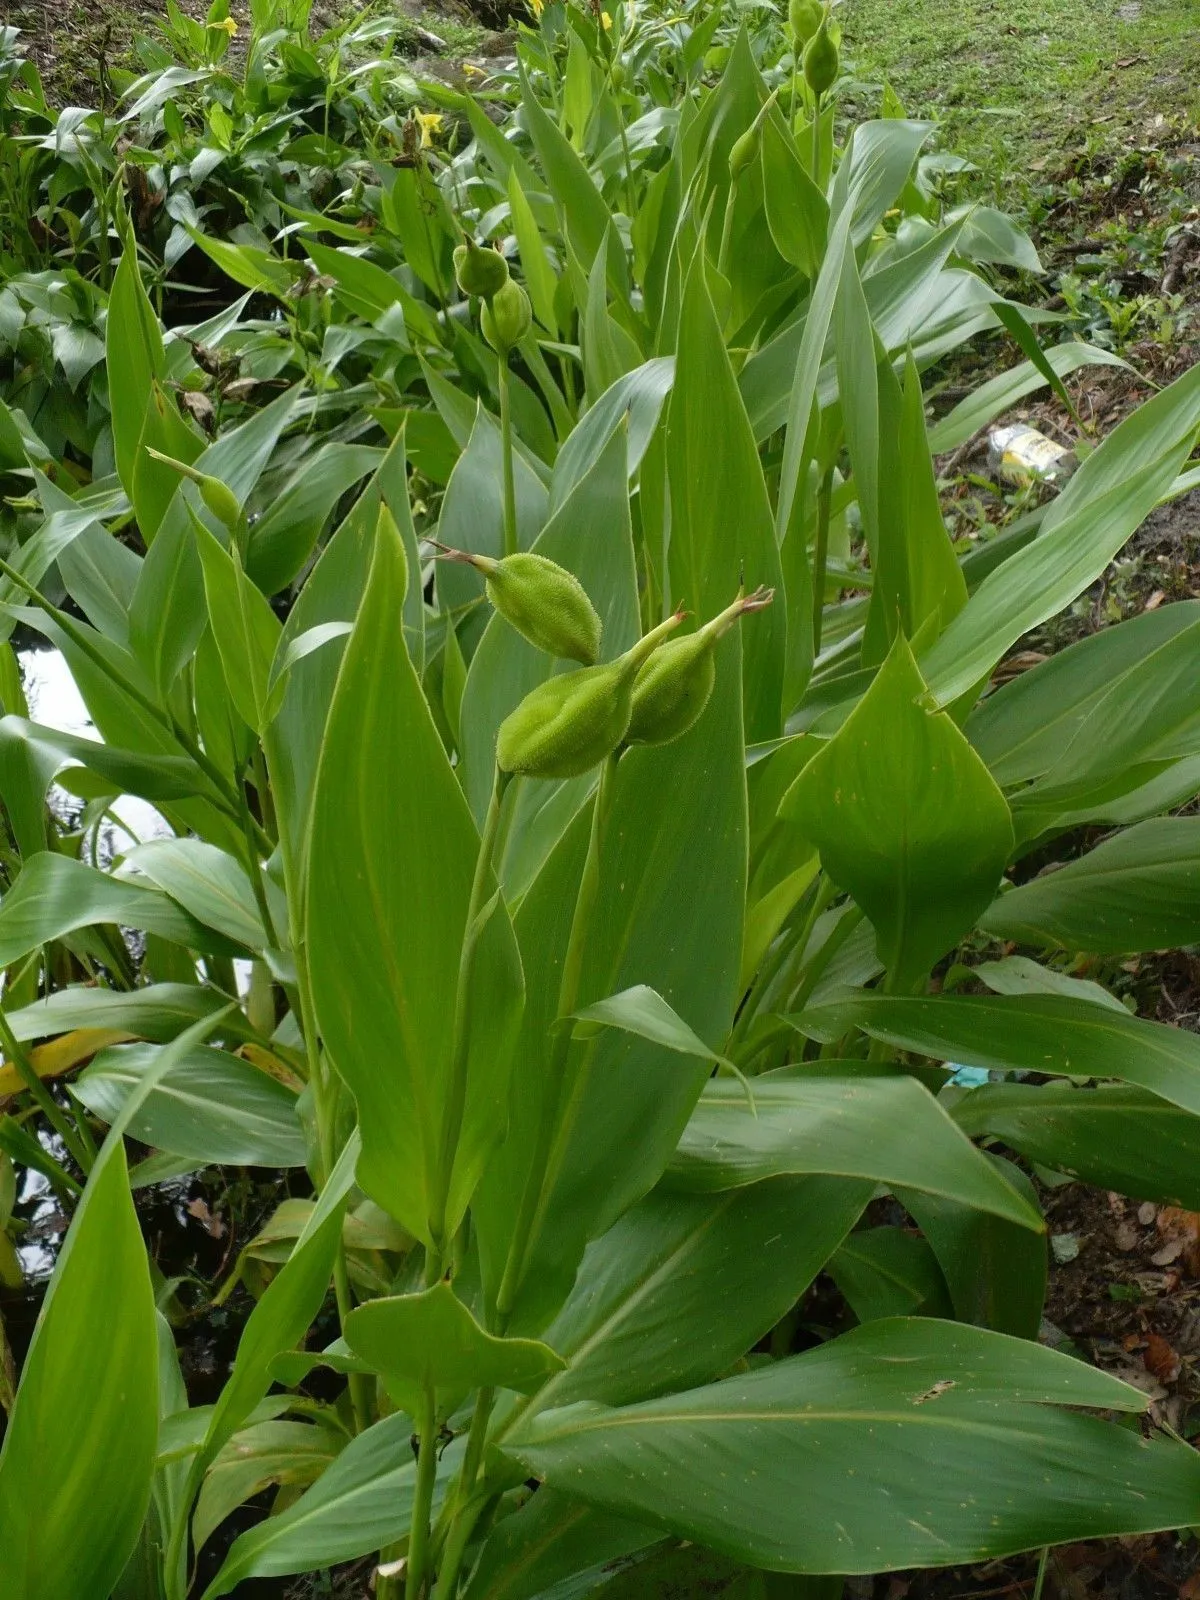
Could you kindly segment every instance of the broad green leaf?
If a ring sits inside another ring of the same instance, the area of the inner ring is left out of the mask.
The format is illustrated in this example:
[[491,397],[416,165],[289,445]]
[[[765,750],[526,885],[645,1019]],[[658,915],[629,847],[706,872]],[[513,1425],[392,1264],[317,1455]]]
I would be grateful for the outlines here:
[[1088,456],[1044,519],[1039,537],[986,578],[923,661],[924,676],[940,704],[949,704],[984,680],[1015,640],[1061,610],[1095,580],[1168,490],[1191,452],[1200,423],[1200,372],[1192,369],[1131,414]]
[[151,549],[181,488],[180,474],[171,465],[155,458],[154,450],[189,465],[203,453],[204,443],[195,430],[184,422],[175,403],[154,379],[133,464],[129,495],[146,550]]
[[599,1028],[608,1027],[619,1029],[683,1055],[703,1059],[718,1065],[728,1065],[726,1059],[706,1045],[661,996],[647,985],[636,985],[592,1004],[574,1013],[577,1037],[588,1038]]
[[159,839],[134,847],[125,854],[118,874],[123,878],[148,880],[204,925],[216,929],[241,946],[253,949],[262,949],[266,935],[246,870],[232,856],[201,839]]
[[1200,1042],[1191,1032],[1120,1014],[1115,1009],[1055,995],[1017,997],[945,996],[912,998],[860,992],[805,1011],[800,1025],[820,1037],[838,1038],[852,1025],[898,1048],[965,1065],[1001,1071],[1023,1071],[1082,1078],[1119,1079],[1146,1089],[1184,1109],[1200,1115]]
[[910,988],[967,932],[993,896],[1012,847],[1012,826],[1007,804],[983,764],[948,715],[930,708],[927,691],[906,640],[900,634],[874,682],[838,733],[803,770],[781,805],[781,814],[796,822],[820,849],[823,866],[835,882],[851,893],[875,926],[879,954],[896,989]]
[[662,411],[674,383],[675,361],[673,357],[654,357],[623,377],[592,405],[567,438],[555,462],[550,489],[549,509],[552,516],[560,510],[582,480],[590,473],[611,442],[613,431],[624,418],[627,426],[627,467],[631,475],[638,470],[655,436]]
[[634,1516],[767,1570],[864,1572],[977,1560],[1073,1539],[1174,1526],[1191,1516],[1200,1487],[1200,1461],[1182,1444],[1146,1441],[1127,1429],[1061,1409],[1070,1405],[1140,1411],[1145,1397],[1105,1374],[1036,1344],[969,1327],[918,1319],[874,1322],[809,1354],[774,1363],[714,1385],[621,1409],[582,1405],[540,1415],[509,1449],[545,1481],[616,1515]]
[[135,463],[155,379],[162,378],[166,367],[160,324],[143,286],[132,228],[124,230],[124,248],[112,283],[107,324],[107,364],[115,465],[124,487],[131,494]]
[[39,1317],[0,1456],[0,1546],[3,1550],[5,1595],[13,1600],[79,1600],[82,1595],[108,1595],[132,1553],[149,1503],[158,1420],[157,1343],[153,1294],[146,1253],[130,1193],[122,1141],[114,1135],[96,1162],[64,1245]]
[[7,763],[22,751],[31,759],[41,778],[39,802],[43,800],[50,783],[64,768],[79,765],[111,784],[113,793],[126,792],[154,801],[179,800],[196,794],[199,782],[197,770],[187,757],[165,754],[152,756],[45,727],[15,716],[0,719],[0,785],[11,781]]
[[563,221],[563,230],[579,260],[592,262],[601,248],[610,220],[608,208],[581,158],[546,111],[531,87],[523,63],[519,68],[525,123],[536,154]]
[[830,209],[825,197],[814,183],[796,148],[794,140],[781,114],[772,109],[763,123],[761,155],[766,218],[774,244],[784,258],[812,279],[816,279],[825,253]]
[[194,1526],[197,1548],[201,1548],[218,1526],[239,1506],[272,1486],[305,1487],[314,1482],[336,1457],[346,1437],[335,1428],[291,1421],[266,1421],[242,1430],[227,1444],[210,1469],[197,1505]]
[[587,1248],[573,1292],[544,1337],[569,1363],[566,1371],[552,1376],[521,1410],[556,1408],[584,1398],[615,1405],[712,1380],[753,1347],[799,1299],[861,1213],[874,1188],[869,1182],[806,1177],[768,1180],[709,1196],[654,1190]]
[[588,1574],[595,1580],[575,1593],[590,1594],[621,1558],[660,1541],[660,1533],[635,1521],[598,1512],[568,1495],[542,1487],[517,1511],[499,1521],[486,1538],[463,1600],[535,1600],[554,1593],[563,1584]]
[[1172,948],[1200,941],[1200,818],[1155,818],[1112,836],[1088,853],[1001,895],[979,921],[997,939],[1105,954]]
[[[936,455],[954,450],[1029,394],[1045,386],[1047,379],[1030,360],[998,374],[973,390],[930,429],[930,447]],[[1078,341],[1068,341],[1045,350],[1045,360],[1061,379],[1083,367],[1094,365],[1128,366],[1120,357],[1107,350]]]
[[1073,977],[1023,956],[1009,956],[996,961],[979,963],[971,969],[972,975],[997,995],[1057,994],[1098,1004],[1128,1014],[1121,1000],[1099,983]]
[[[417,1466],[411,1444],[412,1422],[400,1412],[377,1423],[351,1441],[328,1470],[292,1506],[239,1535],[221,1568],[204,1593],[203,1600],[218,1600],[247,1579],[276,1577],[320,1569],[374,1552],[408,1535]],[[443,1458],[434,1502],[441,1500],[457,1453],[452,1448]]]
[[[671,593],[663,599],[688,605],[705,621],[728,606],[744,583],[751,590],[762,583],[779,591],[783,585],[779,557],[762,467],[706,282],[704,255],[698,251],[687,274],[680,320],[676,374],[668,417],[667,450],[672,523],[668,556]],[[743,688],[746,735],[751,742],[780,734],[787,621],[786,607],[778,603],[752,618],[743,631]]]
[[556,277],[518,172],[515,166],[508,173],[507,194],[514,233],[517,240],[523,274],[534,312],[542,326],[552,335],[557,334],[558,327],[554,304]]
[[[297,1095],[244,1060],[202,1045],[177,1062],[146,1099],[129,1124],[131,1134],[145,1144],[204,1164],[270,1167],[303,1167],[306,1161],[306,1143],[297,1112]],[[103,1050],[73,1086],[76,1097],[104,1122],[113,1122],[129,1095],[162,1054],[155,1044],[136,1044]]]
[[477,1387],[503,1388],[527,1391],[566,1364],[549,1345],[534,1340],[498,1338],[485,1331],[446,1281],[423,1292],[371,1300],[350,1313],[346,1320],[345,1337],[350,1348],[380,1374],[394,1400],[411,1415],[417,1414],[423,1392],[430,1388],[461,1395]]
[[57,853],[47,852],[30,857],[0,906],[0,967],[11,965],[41,945],[96,923],[118,924],[154,933],[191,949],[235,954],[239,946],[201,925],[160,891],[137,886]]
[[[127,991],[86,986],[72,986],[54,991],[46,998],[7,1013],[7,1021],[16,1038],[23,1041],[43,1038],[82,1028],[125,1031],[156,1042],[167,1042],[196,1021],[228,1008],[228,996],[192,983],[159,983]],[[253,1034],[240,1012],[231,1012],[219,1031],[231,1037],[249,1037]]]
[[951,1316],[952,1309],[945,1279],[929,1244],[920,1236],[896,1226],[882,1226],[855,1231],[847,1238],[825,1268],[861,1323],[902,1315]]
[[264,596],[247,577],[236,550],[227,553],[210,533],[197,522],[195,532],[199,547],[211,627],[218,648],[231,701],[244,722],[261,735],[268,722],[268,681],[282,626]]
[[[600,866],[597,903],[584,956],[579,1002],[586,1004],[639,982],[653,986],[711,1048],[723,1044],[733,1017],[742,939],[746,862],[746,802],[737,637],[734,633],[718,647],[716,688],[704,714],[689,734],[664,747],[631,749],[618,766]],[[573,1042],[568,1067],[569,1092],[562,1106],[548,1169],[542,1179],[541,1221],[510,1331],[540,1332],[566,1299],[588,1239],[600,1236],[658,1181],[709,1071],[646,1041],[611,1029],[591,1042]],[[560,841],[523,900],[515,922],[529,991],[518,1050],[520,1093],[513,1098],[509,1136],[490,1162],[472,1219],[479,1237],[485,1291],[494,1296],[507,1257],[510,1234],[532,1157],[545,1092],[543,1071],[559,1000],[559,973],[582,872],[590,815],[585,809]],[[663,935],[683,918],[707,931],[703,942]]]
[[1200,619],[1200,602],[1189,601],[1161,607],[1095,633],[1014,678],[977,706],[966,723],[966,732],[998,782],[1006,788],[1045,775],[1068,747],[1088,714],[1113,687],[1181,631],[1192,628]]
[[[864,660],[881,659],[897,629],[913,639],[930,627],[939,633],[967,602],[967,586],[945,527],[925,431],[924,402],[919,374],[910,351],[906,364],[902,390],[888,362],[878,365],[880,413],[880,480],[887,490],[880,495],[878,514],[879,546],[864,645]],[[844,413],[850,403],[842,400]]]
[[963,1136],[935,1097],[908,1075],[834,1077],[801,1075],[802,1068],[794,1076],[766,1075],[755,1080],[755,1112],[749,1109],[739,1086],[720,1079],[707,1084],[668,1171],[672,1183],[699,1192],[723,1191],[785,1174],[818,1174],[861,1179],[943,1195],[1006,1218],[1023,1227],[1042,1231],[1041,1216]]
[[[358,1104],[365,1145],[358,1179],[369,1194],[414,1234],[430,1242],[431,1213],[437,1207],[444,1120],[450,1083],[456,982],[479,841],[465,798],[446,756],[404,643],[400,622],[406,585],[405,556],[395,524],[385,512],[379,517],[375,555],[363,603],[343,658],[323,743],[314,803],[308,889],[308,943],[315,1004],[325,1046]],[[522,990],[520,963],[505,907],[497,901],[480,936],[470,993],[466,1096],[449,1189],[445,1227],[454,1234],[491,1149],[503,1137],[513,1037],[520,1018]]]
[[[955,1318],[1033,1341],[1038,1337],[1046,1294],[1048,1263],[1047,1238],[1004,1219],[939,1196],[901,1189],[896,1196],[917,1222],[937,1258],[950,1293]],[[987,1156],[994,1168],[1027,1202],[1031,1210],[1038,1210],[1038,1196],[1031,1181],[1019,1167],[997,1155]]]
[[953,1108],[954,1119],[972,1136],[991,1135],[1032,1161],[1102,1189],[1195,1209],[1200,1205],[1200,1118],[1140,1089],[1123,1085],[1079,1088],[1066,1083],[989,1085],[965,1095]]
[[251,526],[245,554],[245,574],[264,595],[273,595],[286,588],[303,570],[332,511],[345,494],[379,468],[383,453],[372,446],[332,442],[304,457],[279,494]]

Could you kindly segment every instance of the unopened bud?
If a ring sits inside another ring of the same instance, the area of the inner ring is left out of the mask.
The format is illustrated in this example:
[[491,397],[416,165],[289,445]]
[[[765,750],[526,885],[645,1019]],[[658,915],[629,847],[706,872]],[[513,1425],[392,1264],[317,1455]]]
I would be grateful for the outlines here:
[[824,7],[820,0],[790,0],[788,11],[789,26],[796,46],[804,46],[817,33],[825,14]]
[[564,779],[583,775],[615,751],[624,739],[630,723],[634,682],[639,669],[684,618],[680,611],[639,640],[635,646],[614,662],[575,670],[553,677],[533,690],[499,727],[496,761],[502,771],[535,777]]
[[665,744],[683,735],[698,721],[712,693],[715,682],[715,645],[745,613],[763,609],[772,603],[774,591],[762,587],[749,596],[740,596],[733,604],[692,635],[667,642],[641,666],[634,683],[631,719],[625,738],[629,744]]
[[531,326],[532,312],[529,299],[524,289],[510,277],[484,307],[481,316],[481,327],[488,344],[503,357],[519,344]]
[[242,507],[232,490],[222,481],[172,457],[147,446],[147,453],[155,460],[172,468],[181,475],[197,485],[201,498],[208,509],[231,531],[238,527],[242,514]]
[[578,577],[552,561],[534,552],[522,552],[501,559],[440,547],[446,558],[471,565],[484,576],[489,601],[511,626],[537,648],[557,658],[576,660],[590,666],[598,660],[602,623]]
[[838,47],[831,35],[828,18],[824,16],[817,31],[806,47],[803,60],[805,78],[814,94],[820,99],[837,81],[840,68],[840,59]]
[[747,167],[757,158],[761,143],[761,128],[757,121],[736,140],[730,152],[729,165],[731,178],[736,180]]
[[465,242],[453,251],[454,272],[459,286],[465,295],[491,300],[509,280],[509,270],[504,257],[494,249],[477,245],[469,236],[465,236]]

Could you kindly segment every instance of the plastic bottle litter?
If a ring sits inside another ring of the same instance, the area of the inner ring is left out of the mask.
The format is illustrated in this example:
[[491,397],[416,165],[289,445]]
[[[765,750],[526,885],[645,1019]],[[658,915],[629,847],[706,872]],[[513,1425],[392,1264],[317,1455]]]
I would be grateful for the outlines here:
[[1057,443],[1026,423],[992,428],[988,434],[988,458],[990,467],[1006,481],[1017,486],[1024,486],[1034,481],[1061,485],[1077,467],[1076,457],[1070,449]]

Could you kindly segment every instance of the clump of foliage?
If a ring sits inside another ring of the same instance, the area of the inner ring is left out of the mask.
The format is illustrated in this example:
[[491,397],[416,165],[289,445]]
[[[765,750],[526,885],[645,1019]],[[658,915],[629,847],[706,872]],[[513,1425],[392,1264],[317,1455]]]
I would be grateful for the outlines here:
[[[101,738],[90,743],[29,720],[11,647],[2,652],[4,1083],[0,1176],[35,1165],[73,1206],[72,1221],[11,1406],[0,1462],[0,1547],[14,1597],[185,1597],[196,1559],[239,1506],[274,1487],[273,1513],[234,1538],[203,1596],[378,1553],[377,1594],[425,1600],[644,1594],[723,1581],[767,1597],[782,1572],[836,1595],[839,1575],[980,1559],[1068,1540],[1192,1523],[1200,1466],[1189,1447],[1092,1414],[1144,1412],[1143,1394],[1036,1341],[1046,1277],[1045,1224],[1023,1160],[1138,1196],[1196,1204],[1200,1046],[1065,972],[1055,952],[1108,956],[1195,940],[1197,821],[1168,814],[1200,788],[1191,686],[1198,615],[1188,601],[1109,628],[995,690],[991,675],[1020,637],[1070,605],[1186,475],[1200,426],[1200,371],[1163,390],[1091,452],[1058,498],[964,560],[946,536],[930,452],[954,446],[1021,396],[1106,353],[1036,341],[1037,317],[1003,294],[1003,270],[1037,266],[1031,242],[999,211],[945,212],[923,125],[901,113],[841,128],[835,18],[747,27],[730,11],[544,8],[485,102],[352,54],[367,34],[308,40],[303,9],[257,0],[245,65],[231,73],[219,0],[187,65],[162,63],[128,90],[124,139],[101,114],[55,120],[24,67],[8,83],[27,218],[80,233],[77,267],[32,234],[5,269],[0,464],[8,500],[4,625],[34,627],[63,653]],[[136,1216],[136,1188],[215,1163],[308,1175],[311,1199],[285,1201],[238,1265],[257,1297],[217,1402],[191,1406]],[[1009,332],[1027,358],[928,429],[922,374],[981,330]],[[101,864],[93,834],[123,794],[157,807],[163,831]],[[825,1270],[859,1325],[822,1341],[796,1310]],[[1113,831],[1052,876],[1025,881],[1027,858],[1089,825]],[[189,293],[231,281],[245,292],[201,321],[169,322]],[[55,781],[84,803],[78,827],[46,807]],[[878,1197],[891,1195],[920,1231],[880,1223]],[[996,1075],[967,1094],[947,1082],[961,1064]]]

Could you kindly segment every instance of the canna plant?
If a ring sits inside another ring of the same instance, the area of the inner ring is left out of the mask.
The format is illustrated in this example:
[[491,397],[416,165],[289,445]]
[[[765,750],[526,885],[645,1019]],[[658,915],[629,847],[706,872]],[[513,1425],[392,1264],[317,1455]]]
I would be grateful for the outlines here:
[[[1132,1016],[1076,965],[1196,941],[1195,819],[1170,815],[1200,789],[1194,706],[1196,605],[1164,605],[991,688],[1011,646],[1084,592],[1157,504],[1191,486],[1200,379],[1187,373],[1098,444],[1056,501],[962,560],[941,520],[932,456],[1088,354],[1038,348],[1025,318],[968,262],[996,226],[938,214],[920,187],[924,128],[896,118],[865,124],[835,153],[832,101],[783,54],[764,81],[745,31],[660,50],[666,23],[546,8],[524,49],[511,139],[470,113],[475,144],[413,182],[437,181],[421,232],[395,229],[404,267],[311,240],[312,262],[373,336],[403,321],[412,386],[372,382],[365,424],[321,369],[207,439],[172,389],[178,340],[165,340],[124,223],[105,330],[112,473],[71,493],[26,417],[2,412],[4,460],[44,513],[3,570],[5,619],[38,629],[63,654],[100,736],[88,742],[30,720],[7,646],[0,739],[3,1160],[43,1170],[74,1214],[10,1410],[0,1460],[0,1552],[7,1595],[217,1600],[247,1584],[375,1555],[377,1594],[414,1600],[699,1592],[837,1595],[840,1575],[982,1559],[1065,1540],[1194,1524],[1200,1467],[1187,1444],[1137,1427],[1143,1394],[1037,1341],[1046,1273],[1045,1223],[1022,1160],[1138,1196],[1196,1205],[1200,1049],[1189,1034]],[[311,1199],[286,1199],[239,1264],[255,1298],[219,1396],[191,1405],[134,1203],[141,1188],[214,1163],[293,1174]],[[1029,359],[929,428],[921,371],[982,327],[1010,330]],[[123,794],[149,801],[163,825],[107,862],[92,842]],[[834,1337],[805,1318],[805,1294],[827,1271],[856,1325]],[[272,1514],[223,1543],[228,1518],[271,1488]],[[56,780],[85,807],[77,827],[45,805]],[[635,93],[679,115],[616,125]],[[728,51],[720,83],[690,92],[707,49]],[[948,1081],[965,1064],[995,1076],[966,1094]],[[507,205],[516,247],[483,248]]]

